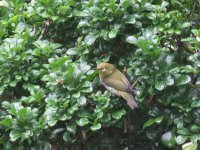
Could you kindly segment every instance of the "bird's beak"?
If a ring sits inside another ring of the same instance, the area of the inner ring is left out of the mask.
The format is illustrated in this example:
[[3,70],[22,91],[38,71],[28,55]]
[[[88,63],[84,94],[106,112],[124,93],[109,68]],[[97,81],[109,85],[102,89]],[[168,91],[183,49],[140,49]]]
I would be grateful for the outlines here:
[[96,68],[98,67],[94,67],[90,69],[86,72],[86,73],[92,70],[94,71],[98,71],[99,69]]
[[98,71],[102,69],[99,69],[96,67],[95,67],[90,70]]

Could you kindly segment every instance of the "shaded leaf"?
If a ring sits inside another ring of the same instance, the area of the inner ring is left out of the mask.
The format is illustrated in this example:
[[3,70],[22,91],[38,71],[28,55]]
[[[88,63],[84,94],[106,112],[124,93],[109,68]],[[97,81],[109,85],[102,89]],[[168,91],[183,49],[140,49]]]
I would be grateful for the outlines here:
[[176,143],[179,145],[184,143],[188,138],[188,136],[180,135],[176,137]]
[[122,110],[116,111],[112,113],[112,116],[113,118],[118,120],[121,119],[122,116],[126,114],[126,112],[123,108]]
[[143,129],[154,124],[155,122],[155,120],[154,119],[150,119],[144,123],[143,128]]
[[162,90],[166,87],[165,83],[162,81],[160,81],[156,80],[155,85],[155,87],[156,89],[161,91]]
[[21,132],[16,130],[12,130],[9,135],[11,140],[11,141],[15,141],[22,136],[22,133]]
[[99,130],[101,128],[101,124],[99,123],[97,124],[92,126],[89,128],[93,131]]
[[108,33],[109,38],[115,38],[117,34],[118,31],[114,28]]
[[181,75],[177,80],[177,85],[183,85],[188,83],[192,80],[191,79],[189,75]]
[[68,49],[67,54],[70,55],[78,55],[78,53],[79,53],[77,48],[76,47]]

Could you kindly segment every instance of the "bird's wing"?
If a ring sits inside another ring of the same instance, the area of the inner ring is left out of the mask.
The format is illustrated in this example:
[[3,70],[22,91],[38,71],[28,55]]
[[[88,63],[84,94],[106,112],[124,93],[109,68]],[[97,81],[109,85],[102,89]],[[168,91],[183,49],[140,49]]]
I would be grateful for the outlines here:
[[117,90],[105,84],[102,80],[101,78],[100,80],[101,84],[108,90],[112,93],[118,96],[120,96],[120,95]]
[[129,106],[132,110],[138,107],[136,102],[135,101],[134,96],[133,98],[132,94],[126,92],[120,91],[117,92],[127,101],[127,102]]
[[112,87],[117,90],[120,91],[128,92],[129,93],[133,93],[133,90],[131,85],[127,79],[121,72],[117,70],[118,72],[119,73],[120,73],[122,78],[118,79],[120,78],[116,78],[116,77],[111,75],[111,76],[104,79],[103,80],[104,84],[110,87]]

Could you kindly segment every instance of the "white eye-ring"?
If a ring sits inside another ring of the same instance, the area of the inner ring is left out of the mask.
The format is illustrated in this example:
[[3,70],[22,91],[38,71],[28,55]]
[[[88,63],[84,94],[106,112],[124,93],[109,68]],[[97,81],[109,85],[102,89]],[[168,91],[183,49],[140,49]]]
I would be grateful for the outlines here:
[[106,70],[106,68],[104,66],[102,69],[102,72],[105,72]]

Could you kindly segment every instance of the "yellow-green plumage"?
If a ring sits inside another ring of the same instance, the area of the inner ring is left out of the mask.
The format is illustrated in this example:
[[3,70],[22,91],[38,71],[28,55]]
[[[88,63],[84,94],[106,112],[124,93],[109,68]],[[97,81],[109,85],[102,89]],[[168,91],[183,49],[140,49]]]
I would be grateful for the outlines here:
[[99,75],[101,83],[109,90],[115,94],[119,96],[122,96],[127,102],[129,106],[133,109],[137,107],[137,105],[135,101],[133,95],[132,97],[133,90],[131,85],[125,76],[118,70],[114,67],[114,65],[107,63],[103,62],[105,63],[99,63],[101,64],[97,65],[97,70],[99,70]]

